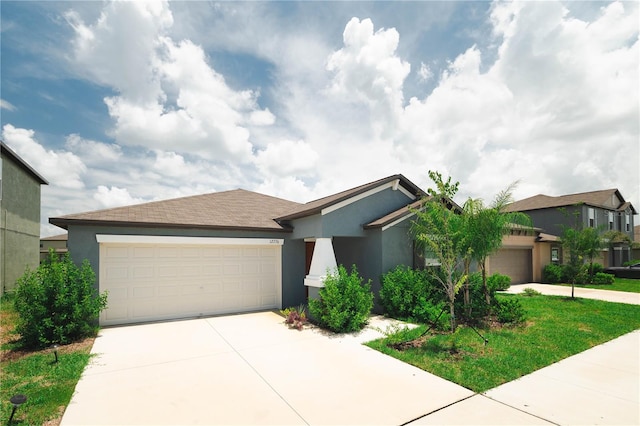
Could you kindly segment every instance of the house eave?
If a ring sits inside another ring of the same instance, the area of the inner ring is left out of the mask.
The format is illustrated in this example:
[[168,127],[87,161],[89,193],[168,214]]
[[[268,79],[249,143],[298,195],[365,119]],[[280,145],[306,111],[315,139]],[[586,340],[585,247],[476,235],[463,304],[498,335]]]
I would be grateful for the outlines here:
[[63,229],[68,230],[69,225],[76,226],[106,226],[122,228],[126,227],[145,228],[186,229],[211,230],[222,231],[242,231],[259,232],[290,233],[294,230],[288,227],[275,228],[261,227],[213,225],[195,224],[172,224],[157,222],[112,221],[102,220],[71,219],[59,218],[50,218],[48,222]]

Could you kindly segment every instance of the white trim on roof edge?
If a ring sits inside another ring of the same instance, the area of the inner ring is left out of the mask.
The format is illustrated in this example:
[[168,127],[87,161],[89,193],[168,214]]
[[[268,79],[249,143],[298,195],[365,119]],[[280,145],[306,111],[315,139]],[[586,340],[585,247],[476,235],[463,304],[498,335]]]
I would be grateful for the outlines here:
[[390,228],[407,219],[416,214],[414,213],[408,213],[402,217],[382,227],[382,231],[385,231]]
[[399,184],[400,179],[395,179],[395,180],[382,185],[371,189],[365,192],[352,197],[327,207],[321,210],[321,215],[325,215],[353,203],[384,190],[390,188],[394,190],[399,190],[405,195],[412,200],[416,200],[416,197]]
[[174,236],[135,235],[97,234],[96,234],[96,239],[98,243],[124,244],[171,244],[194,245],[284,245],[284,239],[252,238],[234,238],[212,237],[196,237]]

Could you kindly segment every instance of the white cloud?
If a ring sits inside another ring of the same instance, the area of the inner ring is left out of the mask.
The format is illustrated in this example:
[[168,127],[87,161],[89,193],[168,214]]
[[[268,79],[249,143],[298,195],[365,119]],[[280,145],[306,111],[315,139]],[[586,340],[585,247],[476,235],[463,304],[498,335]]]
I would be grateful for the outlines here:
[[318,155],[309,144],[301,140],[296,141],[284,140],[279,142],[270,144],[266,149],[258,153],[255,161],[259,168],[268,176],[274,175],[279,177],[290,176],[310,176],[314,174],[317,166]]
[[15,111],[16,109],[16,107],[14,105],[7,101],[3,99],[0,99],[0,109],[5,109],[9,111]]
[[428,81],[432,79],[433,77],[433,73],[431,69],[428,65],[423,62],[421,62],[420,68],[418,72],[418,75],[421,81]]
[[275,119],[268,110],[258,109],[257,94],[250,90],[235,91],[226,84],[224,77],[211,67],[202,48],[189,40],[175,41],[167,34],[174,21],[167,2],[115,2],[107,4],[95,24],[86,25],[75,12],[69,11],[66,16],[76,33],[74,41],[74,61],[92,81],[114,88],[119,94],[104,99],[115,125],[112,134],[120,145],[141,146],[148,148],[196,154],[204,158],[250,162],[252,146],[248,124],[271,124]]
[[4,140],[17,154],[46,179],[50,184],[69,189],[81,189],[84,187],[83,176],[87,170],[86,166],[79,157],[69,152],[49,150],[45,149],[35,138],[35,132],[29,129],[17,128],[10,124],[4,125],[2,134]]
[[79,134],[72,134],[67,137],[65,147],[71,152],[81,157],[84,163],[94,166],[98,166],[103,165],[107,162],[114,162],[119,160],[122,156],[122,151],[120,146],[113,144],[108,144],[82,138]]
[[[370,107],[374,114],[373,119],[378,120],[386,119],[391,125],[394,117],[401,111],[403,100],[402,85],[410,70],[409,63],[400,59],[396,54],[399,41],[399,33],[393,28],[387,30],[381,29],[375,32],[373,23],[369,18],[361,21],[357,18],[352,18],[346,25],[343,35],[344,47],[331,55],[328,60],[327,69],[335,73],[330,90],[334,95],[367,103]],[[394,127],[389,128],[384,125],[379,130],[387,137]]]
[[259,110],[251,112],[250,116],[250,120],[251,124],[259,126],[269,126],[275,123],[275,117],[267,107],[265,110]]
[[93,197],[97,201],[106,208],[116,207],[141,203],[145,201],[145,200],[131,196],[126,188],[120,188],[112,186],[108,187],[100,185]]

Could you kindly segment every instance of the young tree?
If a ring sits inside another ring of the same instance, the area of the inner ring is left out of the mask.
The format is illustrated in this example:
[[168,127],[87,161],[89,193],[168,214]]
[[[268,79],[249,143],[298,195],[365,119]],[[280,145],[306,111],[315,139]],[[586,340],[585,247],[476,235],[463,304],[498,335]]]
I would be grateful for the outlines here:
[[569,260],[566,266],[567,274],[570,282],[572,286],[571,297],[574,298],[575,284],[586,259],[589,259],[589,276],[593,276],[593,259],[598,254],[602,247],[602,239],[598,229],[589,227],[585,228],[582,223],[579,212],[574,212],[575,219],[573,227],[563,226],[563,231],[560,240],[564,249],[568,254]]
[[505,189],[498,193],[490,207],[485,207],[481,199],[469,199],[463,206],[465,214],[466,242],[468,246],[468,252],[471,258],[476,261],[482,273],[483,286],[486,302],[490,304],[490,297],[487,285],[486,266],[486,259],[501,247],[503,236],[508,234],[514,226],[528,228],[532,226],[531,219],[526,214],[519,212],[505,212],[506,205],[513,201],[512,193],[518,182],[514,182]]
[[429,170],[429,176],[435,184],[435,189],[430,188],[428,192],[429,196],[425,201],[423,208],[415,211],[416,217],[412,224],[412,231],[418,247],[419,248],[434,255],[440,261],[439,272],[431,271],[435,280],[441,284],[447,296],[447,302],[450,311],[451,331],[455,331],[457,325],[454,305],[455,297],[466,277],[458,272],[466,253],[461,252],[466,248],[463,243],[464,237],[464,220],[460,211],[456,212],[456,208],[453,199],[458,190],[459,182],[451,183],[451,176],[444,182],[440,173]]

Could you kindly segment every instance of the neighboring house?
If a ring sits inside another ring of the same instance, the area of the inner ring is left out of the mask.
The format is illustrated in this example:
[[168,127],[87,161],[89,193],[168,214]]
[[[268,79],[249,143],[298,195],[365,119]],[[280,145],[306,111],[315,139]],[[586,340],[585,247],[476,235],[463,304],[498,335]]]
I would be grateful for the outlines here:
[[47,181],[4,143],[0,140],[0,294],[14,289],[16,280],[24,274],[26,268],[36,268],[39,263],[40,217],[41,203],[41,185],[48,185]]
[[50,223],[68,230],[68,246],[75,263],[87,258],[95,270],[99,291],[108,291],[108,308],[101,314],[100,324],[109,325],[296,306],[317,295],[326,271],[340,263],[350,268],[354,263],[365,280],[371,279],[374,292],[379,291],[381,275],[399,264],[414,265],[414,246],[409,230],[413,214],[410,209],[425,193],[402,175],[395,175],[317,200],[302,204],[241,189],[51,218]]
[[[525,213],[531,217],[534,227],[539,228],[552,235],[559,236],[563,234],[563,227],[571,227],[576,225],[576,221],[580,226],[597,228],[604,232],[611,231],[618,232],[633,241],[634,235],[634,217],[637,213],[632,204],[625,201],[618,189],[610,189],[560,196],[538,195],[515,202],[506,207],[506,211]],[[600,261],[605,266],[619,266],[624,262],[630,260],[631,253],[630,244],[622,242],[616,242],[610,244]]]
[[504,236],[502,240],[502,245],[498,252],[489,256],[486,262],[487,275],[498,273],[510,276],[512,284],[542,282],[542,272],[545,266],[550,263],[558,263],[560,259],[560,245],[556,236],[544,233],[538,228],[528,229],[518,226],[514,226],[508,235]]
[[68,252],[67,242],[68,240],[68,233],[58,235],[44,238],[41,238],[40,243],[40,261],[41,263],[49,257],[49,250],[53,249],[60,259],[65,254]]

